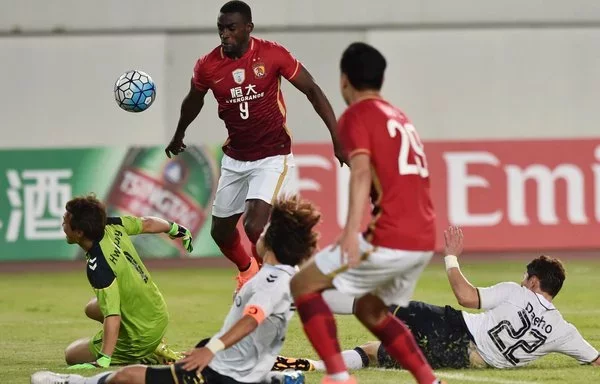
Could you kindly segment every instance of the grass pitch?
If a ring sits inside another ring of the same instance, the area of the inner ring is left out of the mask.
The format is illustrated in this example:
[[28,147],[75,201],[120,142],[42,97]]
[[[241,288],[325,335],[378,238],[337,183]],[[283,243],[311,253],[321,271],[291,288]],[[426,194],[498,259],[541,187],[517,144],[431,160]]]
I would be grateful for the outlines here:
[[[0,274],[0,384],[29,383],[29,377],[35,371],[45,369],[66,373],[63,352],[65,347],[75,339],[94,335],[100,325],[86,318],[82,310],[93,293],[87,281],[83,264],[80,272],[60,272],[9,274]],[[167,336],[168,342],[177,350],[186,350],[203,338],[211,335],[219,329],[231,303],[232,291],[234,287],[233,270],[203,269],[157,270],[151,272],[165,297],[171,314],[171,322]],[[445,370],[437,372],[450,383],[487,383],[510,384],[543,383],[576,383],[599,382],[600,368],[579,365],[574,359],[552,354],[525,368],[509,370]],[[600,261],[581,261],[566,261],[568,274],[565,285],[554,303],[566,319],[574,324],[591,344],[600,350],[600,308],[597,289],[600,285]],[[462,262],[462,270],[472,283],[479,286],[488,286],[500,281],[520,281],[526,262],[496,260],[488,262]],[[436,262],[427,268],[419,283],[414,299],[441,305],[450,304],[459,309],[448,286],[443,265]],[[340,316],[336,319],[343,349],[352,348],[372,339],[371,335],[351,316]],[[282,353],[288,356],[316,358],[315,353],[305,338],[296,315],[292,322]],[[405,372],[369,369],[355,372],[361,383],[413,383],[412,377]],[[319,383],[321,374],[307,374],[307,383]]]

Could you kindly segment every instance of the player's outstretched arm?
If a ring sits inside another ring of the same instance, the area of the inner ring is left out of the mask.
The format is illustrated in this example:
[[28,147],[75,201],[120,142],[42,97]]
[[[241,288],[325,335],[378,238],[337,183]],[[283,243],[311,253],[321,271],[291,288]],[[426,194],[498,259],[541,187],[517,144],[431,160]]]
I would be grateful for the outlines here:
[[148,216],[144,216],[146,217],[141,217],[142,225],[142,233],[167,233],[170,229],[171,225],[168,221],[158,217]]
[[170,222],[161,218],[149,216],[141,217],[142,225],[142,233],[167,233],[172,239],[179,238],[181,239],[184,247],[188,252],[192,252],[193,248],[192,244],[193,240],[191,233],[187,228],[179,224]]
[[249,315],[244,315],[241,319],[232,326],[231,329],[224,334],[219,338],[224,345],[224,349],[228,348],[234,345],[251,333],[259,326],[259,322],[255,316]]
[[297,75],[293,77],[290,81],[297,89],[304,93],[313,106],[314,109],[321,118],[329,130],[333,143],[335,156],[340,161],[340,165],[347,163],[340,143],[337,134],[337,123],[335,114],[325,94],[308,71],[302,66],[301,67]]
[[184,151],[186,147],[183,140],[187,128],[200,112],[204,104],[204,98],[207,92],[206,90],[201,90],[197,89],[192,80],[189,92],[184,99],[181,105],[179,122],[178,122],[176,131],[170,143],[165,149],[166,155],[170,158],[171,154],[176,155]]
[[478,291],[465,277],[460,270],[457,257],[462,253],[463,247],[463,235],[462,230],[458,227],[451,226],[444,232],[445,244],[445,262],[448,279],[454,294],[459,304],[464,307],[469,308],[480,308],[480,301]]

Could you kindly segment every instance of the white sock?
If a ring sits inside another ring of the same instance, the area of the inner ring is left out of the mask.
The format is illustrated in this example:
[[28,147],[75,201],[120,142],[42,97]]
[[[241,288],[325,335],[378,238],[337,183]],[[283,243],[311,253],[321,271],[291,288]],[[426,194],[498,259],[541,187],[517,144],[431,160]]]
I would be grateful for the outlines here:
[[[356,370],[361,369],[365,367],[363,360],[360,354],[355,350],[346,350],[341,353],[343,358],[344,362],[348,369],[352,370]],[[314,367],[316,371],[325,371],[326,369],[324,362],[320,360],[318,361],[308,360]]]
[[100,379],[102,379],[112,374],[114,372],[104,372],[93,376],[84,378],[85,380],[81,382],[73,382],[73,384],[98,384]]
[[328,375],[329,378],[334,381],[346,381],[350,379],[350,375],[349,375],[348,371],[343,371],[345,372],[341,372],[334,374],[332,374]]
[[323,361],[322,360],[316,361],[312,360],[308,360],[314,367],[316,371],[325,371],[326,369],[326,368]]
[[334,314],[342,314],[349,315],[353,313],[354,302],[355,298],[351,296],[342,293],[334,289],[323,291],[322,296],[324,300],[328,305]]
[[356,370],[364,368],[363,367],[363,361],[361,355],[355,350],[346,350],[342,352],[342,356],[346,365],[348,369],[352,370]]

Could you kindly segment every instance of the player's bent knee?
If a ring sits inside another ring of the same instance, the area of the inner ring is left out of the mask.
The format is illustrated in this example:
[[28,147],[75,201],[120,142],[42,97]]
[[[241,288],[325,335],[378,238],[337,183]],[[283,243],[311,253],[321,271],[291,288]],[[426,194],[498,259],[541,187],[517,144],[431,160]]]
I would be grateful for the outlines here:
[[210,229],[211,236],[217,245],[221,247],[229,245],[233,240],[235,236],[237,224],[239,220],[240,214],[239,214],[228,217],[218,217],[214,216],[212,217],[211,230]]
[[93,320],[100,321],[98,322],[103,322],[103,316],[99,307],[99,306],[98,302],[96,298],[93,298],[87,303],[85,308],[84,311],[87,317]]
[[253,224],[249,224],[251,225],[244,225],[244,229],[247,236],[251,243],[256,244],[264,227],[260,227]]
[[315,290],[311,289],[311,285],[307,280],[303,278],[302,274],[300,272],[291,279],[290,284],[290,290],[294,298],[297,298],[305,294],[315,292]]
[[290,289],[293,297],[296,298],[305,294],[320,292],[332,287],[331,278],[327,277],[321,272],[313,261],[309,261],[292,279],[290,283]]
[[218,246],[223,246],[227,245],[230,241],[234,231],[230,231],[228,227],[219,225],[212,225],[210,233],[212,238]]
[[253,243],[257,242],[263,230],[266,223],[259,222],[258,220],[244,220],[244,230],[249,240]]
[[65,362],[69,365],[77,364],[82,363],[93,361],[95,358],[89,348],[90,340],[89,338],[82,338],[72,342],[65,350]]
[[370,328],[375,326],[384,320],[389,314],[388,309],[380,300],[376,299],[372,299],[369,297],[364,297],[356,301],[355,310],[355,314],[358,319],[366,326]]
[[67,365],[71,365],[80,363],[79,359],[77,357],[76,348],[74,348],[74,344],[75,346],[77,342],[73,342],[75,343],[71,343],[68,347],[66,347],[64,351],[65,361]]
[[298,281],[298,275],[295,275],[290,281],[290,289],[291,293],[294,298],[298,297],[299,294],[301,294],[301,285]]

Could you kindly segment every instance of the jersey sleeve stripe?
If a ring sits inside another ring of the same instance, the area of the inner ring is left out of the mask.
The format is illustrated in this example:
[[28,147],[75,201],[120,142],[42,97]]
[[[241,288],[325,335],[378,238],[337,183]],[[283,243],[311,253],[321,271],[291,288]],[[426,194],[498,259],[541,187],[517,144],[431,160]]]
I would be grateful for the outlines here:
[[477,309],[481,309],[481,301],[479,288],[476,288],[477,295],[478,299],[478,302]]
[[371,152],[367,149],[363,148],[359,148],[354,150],[348,155],[348,158],[352,158],[354,156],[363,153],[361,154],[366,154],[370,156]]
[[300,68],[300,61],[296,60],[296,67],[294,71],[291,76],[290,76],[288,80],[290,80],[294,78],[298,73]]
[[253,318],[257,321],[258,324],[260,324],[264,321],[266,317],[264,312],[263,309],[256,305],[250,305],[246,307],[245,308],[243,314],[249,316]]
[[286,116],[286,110],[283,104],[280,99],[281,91],[281,81],[282,80],[278,79],[277,88],[277,100],[278,106],[283,117],[285,118]]

